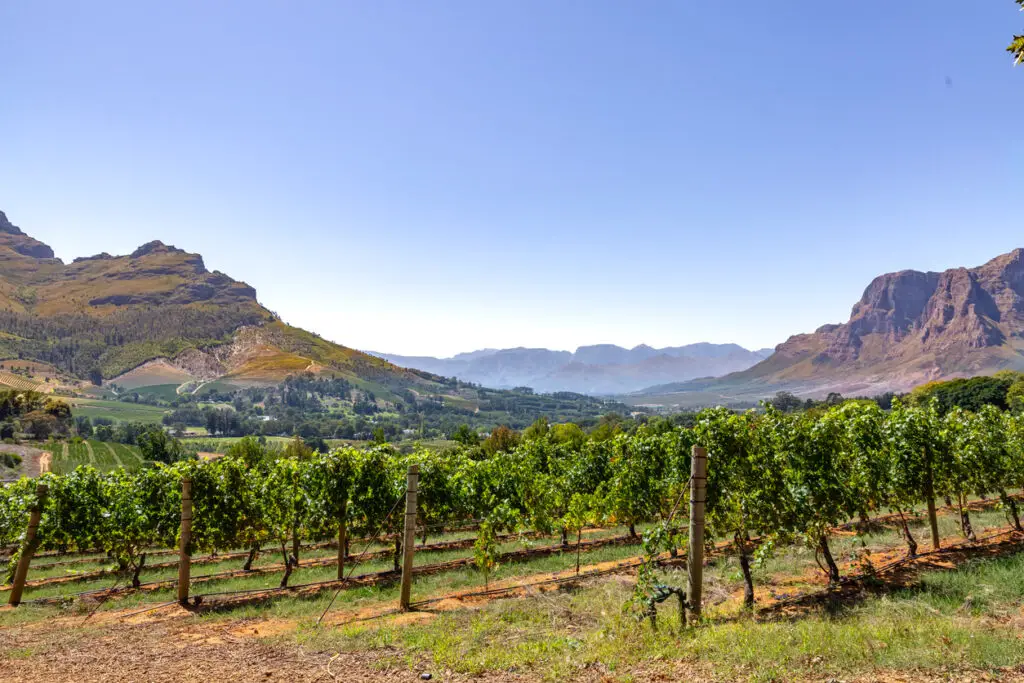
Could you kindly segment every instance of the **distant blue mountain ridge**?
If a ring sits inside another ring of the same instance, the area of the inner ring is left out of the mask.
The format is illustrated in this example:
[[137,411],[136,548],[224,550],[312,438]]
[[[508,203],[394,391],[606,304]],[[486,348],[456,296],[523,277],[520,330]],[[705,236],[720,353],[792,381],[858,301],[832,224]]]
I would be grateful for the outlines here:
[[574,352],[535,348],[485,349],[458,354],[450,358],[401,355],[377,352],[368,352],[403,367],[412,368],[495,388],[530,387],[539,392],[569,391],[594,395],[612,395],[637,391],[653,385],[721,375],[746,369],[772,355],[773,349],[748,350],[736,344],[715,344],[703,342],[678,347],[654,348],[643,344],[630,349],[610,344],[581,346]]

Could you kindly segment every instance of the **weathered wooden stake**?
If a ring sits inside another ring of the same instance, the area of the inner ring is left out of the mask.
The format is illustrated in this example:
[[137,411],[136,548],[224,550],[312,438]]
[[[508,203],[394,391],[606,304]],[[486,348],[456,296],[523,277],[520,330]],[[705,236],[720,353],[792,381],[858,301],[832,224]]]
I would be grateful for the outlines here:
[[182,497],[180,527],[177,597],[180,604],[184,605],[188,602],[190,583],[190,549],[192,512],[191,481],[187,479],[182,479]]
[[695,445],[692,449],[691,465],[689,542],[687,559],[688,577],[687,601],[694,617],[698,619],[701,613],[705,519],[707,459],[707,450]]
[[31,560],[38,545],[37,534],[43,508],[48,491],[48,485],[38,483],[36,493],[36,502],[30,510],[29,522],[24,543],[19,558],[8,603],[12,606],[16,606],[20,603],[28,573]]
[[338,544],[338,568],[337,579],[340,580],[344,579],[345,566],[347,525],[346,515],[347,513],[347,501],[342,507],[341,519],[339,523]]
[[935,497],[933,481],[933,475],[931,459],[927,449],[923,452],[926,467],[925,494],[927,509],[929,519],[933,549],[938,550],[940,547],[940,540],[935,501]]
[[407,478],[407,496],[404,529],[404,559],[402,571],[400,605],[402,610],[409,610],[411,602],[411,590],[415,537],[415,529],[417,514],[417,493],[419,472],[418,465],[413,464],[409,466]]

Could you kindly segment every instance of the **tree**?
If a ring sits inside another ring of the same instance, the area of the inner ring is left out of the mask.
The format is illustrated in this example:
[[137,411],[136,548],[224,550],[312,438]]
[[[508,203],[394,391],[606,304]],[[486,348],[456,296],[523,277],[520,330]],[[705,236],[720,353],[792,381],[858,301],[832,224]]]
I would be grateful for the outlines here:
[[959,378],[947,381],[939,381],[927,383],[916,388],[910,393],[908,400],[913,404],[924,406],[930,403],[933,399],[937,400],[939,414],[944,415],[955,406],[977,413],[984,405],[993,405],[1004,410],[1007,406],[1008,391],[1014,381],[1020,378],[1019,373],[1001,372],[991,376],[980,376],[967,379]]
[[[1015,64],[1019,65],[1024,63],[1024,35],[1015,35],[1013,40],[1006,50],[1015,57]],[[1024,11],[1024,0],[1015,0],[1017,4],[1021,6],[1022,11]]]
[[780,391],[769,402],[772,407],[781,412],[794,412],[804,407],[804,402],[790,392]]
[[160,426],[152,426],[136,438],[143,459],[166,464],[174,463],[186,458],[186,454],[180,441],[169,435]]
[[1021,412],[1024,408],[1024,378],[1016,380],[1012,383],[1007,391],[1006,398],[1007,405],[1010,410]]
[[552,425],[550,431],[550,438],[555,443],[564,444],[577,451],[581,450],[587,439],[585,434],[581,427],[572,422]]
[[598,425],[591,431],[590,438],[594,441],[606,441],[610,440],[618,434],[622,432],[622,424],[625,420],[622,416],[617,413],[608,413],[600,418]]
[[507,426],[502,425],[494,429],[491,434],[483,443],[483,447],[486,453],[493,455],[499,452],[510,451],[518,445],[520,438],[519,434]]
[[45,440],[58,431],[60,425],[54,416],[42,410],[35,410],[24,415],[21,419],[22,428],[33,436],[36,440]]
[[314,449],[307,445],[301,437],[295,435],[285,448],[282,454],[285,458],[302,461],[308,461],[313,457]]
[[451,433],[449,438],[452,440],[467,446],[476,446],[479,442],[479,435],[466,424],[460,424],[456,430]]
[[523,432],[523,439],[529,441],[538,440],[548,435],[550,428],[549,422],[547,418],[543,416],[540,417]]
[[79,416],[75,418],[75,429],[77,434],[83,438],[90,438],[93,434],[93,426],[89,417],[85,416]]
[[226,451],[225,456],[241,460],[248,468],[255,468],[262,464],[268,459],[269,453],[267,447],[256,438],[251,436],[247,436],[230,445]]

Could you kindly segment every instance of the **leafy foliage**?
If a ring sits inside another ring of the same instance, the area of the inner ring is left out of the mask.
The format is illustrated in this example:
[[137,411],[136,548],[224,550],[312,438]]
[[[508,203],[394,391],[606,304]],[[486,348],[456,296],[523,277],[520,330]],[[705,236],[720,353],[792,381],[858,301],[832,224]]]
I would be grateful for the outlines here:
[[[44,504],[40,536],[43,547],[66,552],[102,550],[110,553],[135,582],[147,547],[176,542],[183,479],[191,480],[194,510],[192,549],[206,551],[278,545],[289,568],[298,560],[298,539],[327,540],[350,533],[368,537],[401,531],[403,519],[400,509],[408,466],[419,465],[419,520],[425,532],[479,518],[484,521],[474,554],[486,583],[497,564],[497,533],[527,529],[575,534],[578,548],[584,526],[607,522],[632,526],[652,523],[643,540],[650,556],[682,546],[692,445],[709,449],[707,513],[709,538],[729,538],[738,551],[751,604],[754,594],[750,563],[771,552],[776,539],[803,534],[834,582],[840,573],[827,544],[832,529],[838,524],[888,509],[904,515],[933,495],[999,495],[1011,520],[1020,520],[1007,490],[1024,486],[1024,417],[986,404],[974,413],[955,406],[941,416],[937,397],[922,406],[895,400],[887,414],[872,402],[844,402],[819,412],[784,413],[768,405],[763,412],[734,413],[720,407],[698,413],[692,429],[661,421],[598,438],[561,440],[554,427],[533,430],[533,437],[489,454],[478,446],[462,445],[442,452],[421,448],[404,455],[389,446],[317,452],[299,438],[278,449],[248,437],[236,443],[225,457],[211,461],[181,460],[132,472],[101,473],[85,465],[63,475],[43,475],[51,491]],[[34,482],[25,479],[0,489],[0,546],[14,546],[25,532],[26,512],[34,501]],[[755,555],[750,540],[756,535],[763,541]],[[969,535],[969,514],[964,510],[964,532]],[[654,584],[640,591],[649,599]],[[652,579],[653,565],[640,574]]]
[[[1024,35],[1016,35],[1007,49],[1015,58],[1015,64],[1019,65],[1024,62]],[[1022,11],[1024,11],[1024,0],[1015,0],[1021,7]]]

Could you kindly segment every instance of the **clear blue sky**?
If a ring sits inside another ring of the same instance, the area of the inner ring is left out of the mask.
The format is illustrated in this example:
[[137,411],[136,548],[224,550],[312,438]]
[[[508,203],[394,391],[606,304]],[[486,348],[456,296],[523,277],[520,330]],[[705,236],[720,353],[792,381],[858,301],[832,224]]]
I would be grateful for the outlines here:
[[208,265],[256,286],[262,302],[291,322],[356,348],[441,355],[487,346],[674,345],[704,340],[761,347],[845,317],[872,277],[885,271],[975,265],[1024,243],[1021,218],[1024,207],[1024,67],[1015,69],[1005,47],[1024,22],[1012,0],[879,0],[764,3],[594,0],[231,2],[37,2],[0,4],[4,57],[0,62],[0,210],[67,260],[103,251],[123,254],[154,238],[204,254]]

